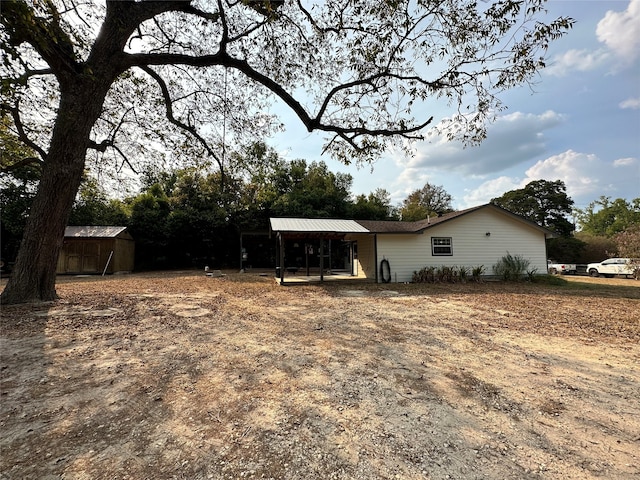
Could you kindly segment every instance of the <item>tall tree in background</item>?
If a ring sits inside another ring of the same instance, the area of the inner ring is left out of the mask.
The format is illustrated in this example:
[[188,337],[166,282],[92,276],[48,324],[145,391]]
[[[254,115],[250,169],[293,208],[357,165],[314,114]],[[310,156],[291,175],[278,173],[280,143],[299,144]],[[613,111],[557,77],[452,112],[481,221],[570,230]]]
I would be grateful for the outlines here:
[[286,170],[286,163],[273,148],[268,146],[262,139],[243,146],[231,154],[231,164],[235,178],[242,182],[242,187],[239,192],[241,208],[235,212],[234,217],[238,230],[251,231],[264,231],[269,229],[269,218],[272,214],[272,207],[279,194],[284,192],[279,190],[274,180],[283,178],[280,174]]
[[139,195],[132,199],[129,206],[131,214],[129,222],[130,232],[136,240],[136,264],[147,268],[153,265],[155,260],[164,256],[169,243],[168,232],[168,224],[171,208],[168,197],[161,184],[156,183]]
[[[12,122],[9,115],[5,112],[0,111],[0,240],[0,256],[3,262],[9,262],[15,258],[41,174],[41,163],[37,157],[37,153],[25,145],[11,129]],[[9,268],[5,263],[4,268]]]
[[81,184],[69,218],[69,225],[81,226],[90,225],[105,225],[124,226],[128,225],[129,213],[122,201],[108,198],[107,192],[99,182],[90,176],[85,176]]
[[579,258],[586,244],[573,236],[574,226],[569,218],[572,212],[573,201],[566,193],[566,187],[563,181],[559,180],[553,181],[537,180],[529,183],[524,188],[510,191],[497,198],[493,198],[491,202],[514,213],[518,214],[532,221],[557,233],[560,237],[547,240],[547,254],[551,259],[567,262],[576,262]]
[[278,126],[263,112],[275,96],[295,113],[309,131],[320,130],[328,134],[325,150],[343,161],[366,161],[380,153],[391,139],[417,139],[432,121],[426,101],[445,99],[456,113],[443,129],[449,137],[476,143],[484,138],[486,124],[501,107],[497,93],[527,83],[544,65],[543,50],[572,26],[572,20],[561,17],[549,23],[538,22],[546,0],[479,2],[474,0],[392,1],[371,0],[318,2],[307,8],[301,2],[260,0],[234,2],[174,0],[151,1],[7,0],[0,7],[0,40],[4,61],[0,67],[1,109],[11,114],[15,130],[23,142],[37,152],[44,166],[13,274],[1,296],[3,304],[55,298],[55,270],[64,232],[88,159],[105,168],[108,163],[140,169],[135,163],[182,156],[217,165],[223,178],[226,164],[225,145],[230,139],[260,138]]
[[611,237],[626,230],[630,227],[635,225],[640,224],[640,197],[634,199],[630,202],[621,198],[616,199],[612,201],[610,197],[602,196],[599,199],[592,202],[584,209],[576,209],[578,223],[582,232],[589,235]]
[[415,221],[425,219],[429,216],[436,216],[453,211],[452,206],[452,196],[441,186],[437,186],[427,183],[422,188],[413,192],[404,200],[400,210],[400,216],[403,221]]
[[285,164],[274,174],[273,181],[277,192],[270,209],[274,216],[300,216],[304,217],[337,218],[347,216],[349,209],[349,202],[352,177],[348,174],[330,172],[325,162],[313,162],[309,164],[304,160],[295,160]]
[[573,200],[567,196],[565,183],[560,180],[553,181],[537,180],[531,182],[521,189],[512,190],[490,201],[492,203],[531,220],[539,225],[549,229],[564,237],[569,237],[574,230],[574,226],[569,219],[572,212]]
[[399,220],[399,215],[397,209],[391,205],[391,197],[389,191],[379,188],[367,195],[361,194],[356,196],[352,205],[348,216],[354,219],[367,220]]
[[[598,262],[608,257],[617,256],[635,258],[634,247],[637,243],[640,226],[640,197],[630,201],[620,198],[613,200],[606,196],[602,196],[597,200],[593,201],[584,209],[576,209],[575,212],[580,230],[576,236],[586,244],[585,255],[582,260],[586,262]],[[634,266],[638,266],[636,260]]]
[[615,242],[617,250],[616,254],[620,257],[627,258],[629,259],[629,263],[633,271],[633,275],[636,280],[640,280],[640,222],[628,227],[625,231],[617,233],[613,238]]

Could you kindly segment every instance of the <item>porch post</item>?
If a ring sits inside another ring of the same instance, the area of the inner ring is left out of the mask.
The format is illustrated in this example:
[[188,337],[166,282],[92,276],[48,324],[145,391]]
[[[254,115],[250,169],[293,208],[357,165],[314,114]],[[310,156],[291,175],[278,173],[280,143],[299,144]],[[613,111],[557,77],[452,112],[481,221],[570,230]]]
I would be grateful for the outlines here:
[[285,270],[284,261],[285,254],[284,249],[285,251],[284,244],[284,238],[282,234],[283,233],[279,233],[280,255],[280,267],[279,271],[280,281],[281,284],[284,284],[284,268]]
[[324,239],[322,236],[320,239],[320,280],[322,283],[323,279],[324,259]]
[[306,240],[308,239],[305,239],[305,258],[306,276],[309,277],[310,275],[309,256],[309,251],[310,245]]
[[242,272],[243,266],[243,234],[241,231],[240,236],[240,269]]

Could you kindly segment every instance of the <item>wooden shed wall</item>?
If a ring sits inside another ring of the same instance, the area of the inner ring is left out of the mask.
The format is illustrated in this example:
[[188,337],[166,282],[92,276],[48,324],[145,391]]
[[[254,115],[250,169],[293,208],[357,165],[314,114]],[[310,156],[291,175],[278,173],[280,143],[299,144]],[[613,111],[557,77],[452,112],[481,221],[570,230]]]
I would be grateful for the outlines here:
[[130,272],[134,270],[135,248],[135,243],[132,239],[122,238],[115,238],[114,254],[111,265],[108,270],[109,273],[124,272]]
[[[135,242],[129,238],[114,238],[65,238],[58,260],[57,274],[102,274],[108,261],[109,263],[106,273],[132,271],[134,264]],[[112,251],[114,252],[110,262],[109,257]]]

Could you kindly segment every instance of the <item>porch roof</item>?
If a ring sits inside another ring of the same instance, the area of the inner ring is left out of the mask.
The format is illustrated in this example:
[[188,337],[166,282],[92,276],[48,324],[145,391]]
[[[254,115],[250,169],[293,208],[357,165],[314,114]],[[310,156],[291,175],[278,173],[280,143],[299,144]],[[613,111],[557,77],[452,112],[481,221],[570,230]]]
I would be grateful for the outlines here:
[[303,234],[342,235],[350,233],[369,233],[369,230],[354,220],[336,219],[320,219],[298,218],[270,218],[270,225],[272,231],[284,234]]

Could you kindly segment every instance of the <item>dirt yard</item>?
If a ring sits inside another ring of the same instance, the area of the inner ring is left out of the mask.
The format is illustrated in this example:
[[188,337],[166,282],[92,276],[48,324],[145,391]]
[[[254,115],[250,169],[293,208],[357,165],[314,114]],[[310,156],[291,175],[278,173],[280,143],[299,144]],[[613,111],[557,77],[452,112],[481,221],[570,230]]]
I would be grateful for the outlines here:
[[494,283],[438,286],[389,284],[329,283],[322,285],[276,286],[274,279],[251,274],[229,274],[221,278],[206,277],[198,271],[59,280],[59,302],[1,308],[0,479],[564,479],[638,479],[640,470],[640,281],[570,278],[565,286]]

